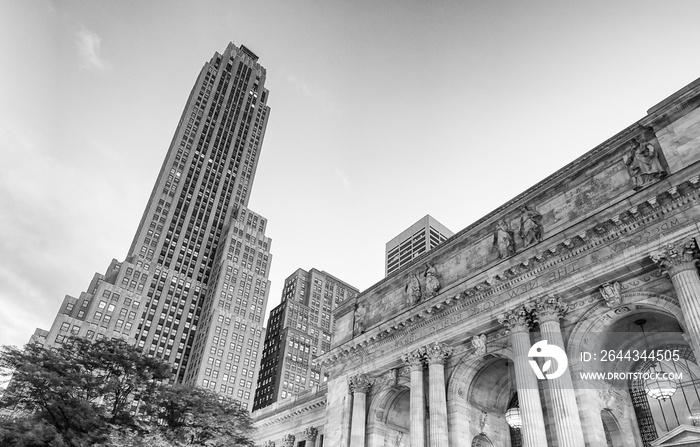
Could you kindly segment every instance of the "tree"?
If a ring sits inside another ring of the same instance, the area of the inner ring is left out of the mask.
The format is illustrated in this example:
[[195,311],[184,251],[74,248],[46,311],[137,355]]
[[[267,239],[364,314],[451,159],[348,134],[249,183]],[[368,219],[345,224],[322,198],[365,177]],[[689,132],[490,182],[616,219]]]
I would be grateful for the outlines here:
[[0,411],[4,416],[0,421],[0,446],[25,446],[82,447],[99,445],[164,447],[190,444],[215,446],[219,445],[244,446],[253,445],[248,436],[251,431],[251,422],[245,411],[221,402],[216,395],[203,390],[163,384],[173,377],[169,365],[145,355],[123,341],[104,339],[94,342],[78,338],[69,338],[60,349],[49,349],[37,344],[27,345],[23,350],[4,346],[0,352],[0,366],[13,370],[12,381],[0,397]]
[[171,440],[184,439],[186,445],[242,447],[254,445],[250,437],[254,428],[247,412],[238,405],[223,399],[213,392],[202,389],[182,386],[172,386],[163,389],[158,402],[158,418],[164,423],[166,437]]

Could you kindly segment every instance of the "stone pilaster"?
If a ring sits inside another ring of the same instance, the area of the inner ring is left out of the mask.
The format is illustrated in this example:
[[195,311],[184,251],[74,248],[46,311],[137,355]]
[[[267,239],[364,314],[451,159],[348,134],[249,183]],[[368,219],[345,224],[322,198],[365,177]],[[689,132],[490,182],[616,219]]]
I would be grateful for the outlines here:
[[[547,383],[552,404],[552,408],[559,447],[584,447],[584,439],[571,373],[567,369],[562,376],[548,380]],[[546,296],[537,300],[535,304],[534,313],[539,323],[543,339],[547,341],[549,345],[554,345],[560,348],[565,352],[565,348],[559,320],[566,311],[566,307],[558,297]]]
[[447,409],[446,402],[446,393],[444,371],[444,364],[445,360],[452,352],[454,348],[438,343],[436,343],[420,349],[427,359],[429,366],[430,439],[429,443],[431,447],[448,447]]
[[423,380],[424,360],[420,351],[416,350],[402,356],[402,360],[410,367],[410,425],[411,447],[425,447],[425,401],[423,385]]
[[350,447],[364,447],[366,434],[366,396],[369,390],[372,385],[373,381],[363,374],[350,377],[350,387],[353,393],[353,404],[350,441]]
[[513,348],[516,383],[521,414],[523,423],[522,431],[523,447],[548,447],[537,380],[528,362],[528,352],[530,348],[530,338],[529,333],[531,321],[528,309],[521,306],[508,312],[498,319],[509,331],[511,343]]
[[305,437],[306,442],[305,446],[308,447],[315,447],[318,433],[318,429],[314,427],[308,427],[302,432]]
[[651,259],[665,272],[669,275],[677,294],[681,309],[683,313],[688,331],[691,337],[692,347],[696,357],[700,359],[700,278],[696,266],[698,261],[696,257],[698,250],[696,242],[692,240],[678,248],[668,247],[662,250],[650,254]]

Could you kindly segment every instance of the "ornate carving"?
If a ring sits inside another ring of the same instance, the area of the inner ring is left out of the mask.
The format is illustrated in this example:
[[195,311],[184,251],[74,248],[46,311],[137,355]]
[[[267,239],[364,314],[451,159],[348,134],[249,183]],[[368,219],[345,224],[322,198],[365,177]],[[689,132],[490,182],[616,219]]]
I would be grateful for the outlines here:
[[652,143],[644,139],[639,141],[635,138],[630,141],[630,151],[622,157],[627,168],[631,178],[633,189],[637,190],[666,176],[668,174],[661,164],[657,152]]
[[429,345],[420,349],[425,356],[429,364],[444,364],[446,358],[450,356],[453,352],[454,348],[437,342],[436,343]]
[[415,350],[404,355],[403,354],[401,358],[404,363],[409,366],[411,370],[422,370],[424,366],[424,358],[422,352],[419,350]]
[[307,427],[303,432],[303,436],[304,435],[307,441],[315,441],[317,437],[318,433],[318,429],[312,426],[309,426],[311,427]]
[[671,245],[666,246],[664,250],[651,253],[650,257],[663,271],[667,272],[670,276],[674,276],[678,273],[688,270],[695,270],[695,266],[698,261],[696,257],[698,250],[695,240],[691,240],[684,244],[680,249],[676,249]]
[[408,281],[404,288],[404,291],[407,292],[407,301],[409,305],[413,305],[417,304],[420,300],[422,295],[420,281],[418,275],[415,273],[411,273],[408,278]]
[[621,305],[621,286],[619,282],[610,283],[606,282],[599,288],[599,292],[600,292],[608,307],[612,308]]
[[263,445],[263,447],[275,447],[275,445],[276,445],[274,441],[268,440]]
[[547,295],[539,298],[535,301],[535,306],[533,310],[539,324],[540,323],[551,321],[558,321],[563,316],[567,309],[567,305],[563,304],[560,298],[551,295]]
[[383,412],[381,411],[377,411],[375,415],[377,421],[382,421],[383,417]]
[[498,258],[501,259],[508,257],[514,254],[516,249],[515,244],[514,233],[504,219],[500,219],[497,223],[493,233],[493,246],[495,247],[498,254]]
[[294,447],[296,439],[295,435],[291,434],[288,434],[283,437],[282,442],[283,440],[284,447]]
[[524,247],[537,243],[543,240],[544,234],[542,223],[542,215],[532,208],[528,206],[522,206],[520,209],[520,226],[519,235],[522,240]]
[[474,348],[477,355],[484,355],[487,351],[486,343],[487,339],[486,334],[480,334],[482,335],[473,336],[471,342]]
[[482,410],[479,420],[478,426],[480,433],[483,433],[488,417],[488,413]]
[[364,374],[358,374],[358,375],[351,377],[349,381],[350,388],[353,393],[361,393],[366,394],[374,383],[374,380],[369,378]]
[[498,322],[506,327],[509,332],[529,332],[532,322],[530,310],[524,306],[520,306],[507,312],[498,318]]
[[425,292],[427,296],[435,296],[439,291],[441,286],[439,281],[437,277],[437,270],[433,264],[429,263],[426,265],[426,269],[424,273],[424,277],[426,278],[425,286],[426,290]]
[[365,332],[365,320],[367,311],[366,307],[364,303],[358,303],[356,307],[354,314],[354,325],[353,334],[356,336],[361,334]]

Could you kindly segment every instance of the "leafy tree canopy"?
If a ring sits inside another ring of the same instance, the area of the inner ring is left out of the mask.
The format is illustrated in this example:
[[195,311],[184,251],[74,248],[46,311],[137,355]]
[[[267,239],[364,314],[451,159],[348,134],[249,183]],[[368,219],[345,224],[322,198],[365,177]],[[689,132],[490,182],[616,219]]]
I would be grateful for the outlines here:
[[170,366],[156,359],[145,356],[122,340],[104,339],[94,342],[80,338],[69,338],[60,349],[50,349],[37,344],[26,345],[23,350],[5,346],[0,351],[0,366],[12,370],[12,380],[0,396],[0,446],[27,446],[80,447],[109,445],[163,447],[191,445],[224,446],[251,446],[252,425],[247,412],[222,400],[216,394],[200,389],[166,384],[172,377]]

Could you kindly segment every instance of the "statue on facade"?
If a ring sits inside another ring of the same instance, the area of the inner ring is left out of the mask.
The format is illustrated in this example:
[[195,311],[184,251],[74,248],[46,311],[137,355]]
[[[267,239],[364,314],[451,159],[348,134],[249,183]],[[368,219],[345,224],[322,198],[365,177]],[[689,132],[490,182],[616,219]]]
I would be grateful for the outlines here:
[[498,253],[498,258],[501,259],[508,257],[515,254],[515,246],[514,233],[504,219],[500,219],[497,223],[493,233],[493,245],[496,249]]
[[408,297],[407,301],[409,305],[413,305],[419,302],[421,298],[421,286],[419,278],[416,273],[410,273],[408,281],[404,289],[407,293]]
[[484,355],[487,349],[486,344],[487,338],[485,334],[482,334],[477,336],[473,336],[471,342],[474,348],[477,355]]
[[354,326],[353,335],[359,335],[365,332],[365,319],[367,311],[365,304],[361,303],[357,304],[354,315]]
[[426,269],[424,273],[426,280],[425,287],[426,285],[426,294],[429,296],[435,296],[439,292],[440,288],[440,283],[437,277],[437,270],[432,263],[426,264]]
[[599,292],[600,292],[608,307],[612,308],[621,305],[621,285],[617,282],[612,283],[606,282],[599,288]]
[[522,206],[520,209],[520,226],[519,235],[523,242],[523,246],[528,246],[542,241],[544,234],[542,223],[542,215],[535,210],[528,206]]
[[665,177],[667,174],[666,170],[662,167],[657,151],[651,143],[643,139],[639,141],[635,138],[630,141],[631,150],[623,158],[624,162],[627,167],[632,180],[633,189],[637,190],[656,180]]

